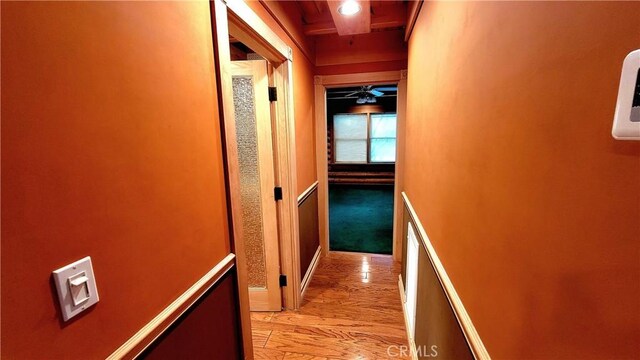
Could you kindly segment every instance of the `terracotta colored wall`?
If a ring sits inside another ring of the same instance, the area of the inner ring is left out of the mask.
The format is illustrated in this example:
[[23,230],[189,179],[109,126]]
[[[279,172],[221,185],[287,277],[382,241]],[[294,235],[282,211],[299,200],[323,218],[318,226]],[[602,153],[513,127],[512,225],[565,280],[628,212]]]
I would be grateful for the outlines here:
[[542,358],[635,358],[640,350],[640,142],[615,141],[610,135],[622,62],[627,52],[640,47],[640,3],[516,2],[441,2],[424,4],[409,45],[408,114],[406,137],[405,189],[490,354],[496,359]]
[[[314,95],[314,82],[313,78],[315,70],[314,65],[307,56],[278,23],[274,17],[268,12],[262,2],[254,1],[247,1],[247,3],[275,33],[293,49],[293,78],[294,100],[294,113],[296,129],[296,154],[297,176],[297,191],[299,195],[317,180],[315,157]],[[299,24],[295,20],[286,18],[292,13],[283,11],[277,14],[283,19],[282,24]],[[276,10],[290,6],[298,6],[291,2],[278,5]],[[308,54],[313,54],[314,48],[304,49]],[[300,32],[291,30],[292,35]]]
[[294,72],[293,76],[294,102],[294,107],[296,126],[296,145],[297,167],[297,180],[298,194],[302,193],[317,180],[315,145],[315,126],[314,117],[315,113],[314,102],[314,67],[302,54],[297,48],[294,48]]
[[[96,2],[2,2],[2,358],[104,358],[123,343],[229,253],[227,219],[213,59],[210,17],[207,3],[149,2],[102,3]],[[50,282],[51,271],[88,255],[92,257],[101,301],[87,312],[67,323],[61,323],[55,291]]]

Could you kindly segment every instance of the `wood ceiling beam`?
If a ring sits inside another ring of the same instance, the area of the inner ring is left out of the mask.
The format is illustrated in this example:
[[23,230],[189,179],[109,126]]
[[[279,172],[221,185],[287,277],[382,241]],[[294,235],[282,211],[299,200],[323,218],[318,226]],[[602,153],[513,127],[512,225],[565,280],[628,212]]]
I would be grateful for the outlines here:
[[[387,7],[385,12],[380,14],[371,14],[370,29],[381,29],[402,27],[406,25],[406,13],[403,5],[399,5],[401,6]],[[339,33],[333,21],[323,21],[321,22],[304,25],[303,30],[305,35],[309,36]]]
[[338,13],[338,8],[342,2],[340,1],[328,0],[327,3],[336,28],[339,35],[351,35],[367,33],[371,32],[371,19],[370,0],[360,0],[359,3],[362,9],[357,14],[350,16],[344,16]]
[[377,14],[372,14],[371,29],[376,29],[393,28],[405,26],[406,22],[406,9],[404,5],[400,4],[397,6],[390,6],[377,9],[381,12]]

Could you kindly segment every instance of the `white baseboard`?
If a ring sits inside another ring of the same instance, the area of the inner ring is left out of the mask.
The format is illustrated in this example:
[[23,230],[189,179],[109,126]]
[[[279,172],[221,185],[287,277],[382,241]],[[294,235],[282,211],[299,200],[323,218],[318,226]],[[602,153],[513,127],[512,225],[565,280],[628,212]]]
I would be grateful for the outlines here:
[[406,297],[404,289],[404,286],[401,275],[398,275],[399,280],[398,281],[398,286],[403,312],[405,325],[405,329],[407,333],[407,337],[409,348],[411,352],[411,357],[413,360],[417,360],[417,353],[416,348],[415,341],[412,334],[410,334],[409,329],[409,323],[407,314],[406,303]]

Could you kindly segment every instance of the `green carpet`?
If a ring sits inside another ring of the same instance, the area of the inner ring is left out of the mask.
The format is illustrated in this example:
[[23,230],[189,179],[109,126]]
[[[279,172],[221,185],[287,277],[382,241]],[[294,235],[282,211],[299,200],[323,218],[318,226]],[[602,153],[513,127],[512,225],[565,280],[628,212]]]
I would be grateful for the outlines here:
[[331,184],[329,190],[330,250],[384,254],[392,254],[393,208],[393,185],[339,185]]

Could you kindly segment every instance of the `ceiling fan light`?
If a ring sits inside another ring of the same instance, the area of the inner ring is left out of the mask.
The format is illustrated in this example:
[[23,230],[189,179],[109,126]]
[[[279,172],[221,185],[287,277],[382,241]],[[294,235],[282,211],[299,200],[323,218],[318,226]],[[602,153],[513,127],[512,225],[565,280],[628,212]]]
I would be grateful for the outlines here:
[[347,16],[351,16],[356,14],[361,11],[361,7],[356,0],[345,0],[338,8],[338,12],[342,15]]
[[359,97],[356,101],[357,104],[364,104],[368,101],[365,98],[361,97]]

